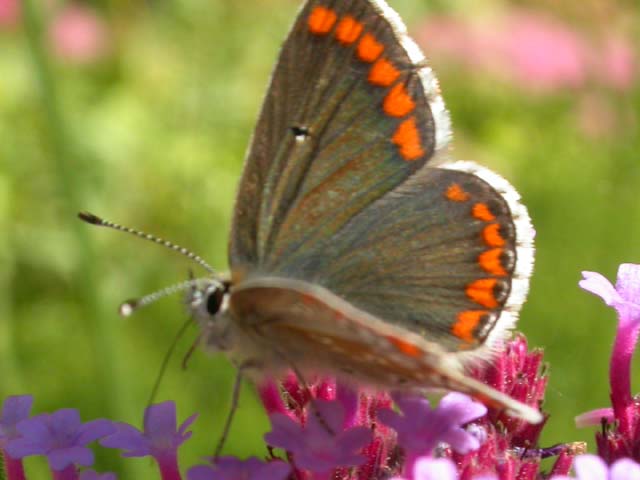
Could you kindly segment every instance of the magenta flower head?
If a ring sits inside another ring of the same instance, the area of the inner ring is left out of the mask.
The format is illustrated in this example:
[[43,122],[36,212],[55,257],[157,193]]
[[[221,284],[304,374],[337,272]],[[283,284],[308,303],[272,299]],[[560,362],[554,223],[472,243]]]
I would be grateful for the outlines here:
[[631,392],[631,362],[640,331],[640,265],[630,264],[622,264],[619,268],[615,287],[601,274],[594,272],[583,272],[583,280],[579,282],[580,287],[600,297],[609,306],[614,308],[618,315],[618,326],[610,363],[610,383],[612,410],[599,410],[581,415],[576,420],[579,426],[602,421],[609,422],[615,418],[617,425],[609,424],[603,433],[598,433],[596,437],[599,455],[610,463],[619,458],[626,457],[640,458],[640,433],[639,429],[640,413],[640,405],[634,399]]
[[[574,455],[584,452],[584,444],[565,443],[546,448],[539,447],[539,437],[548,417],[547,413],[543,422],[533,425],[521,419],[510,416],[503,410],[489,407],[486,416],[467,427],[468,432],[478,436],[481,444],[479,448],[464,454],[449,449],[445,452],[456,464],[461,478],[466,479],[475,478],[481,475],[492,475],[497,474],[500,479],[532,480],[544,475],[565,474],[570,470]],[[548,380],[543,361],[543,352],[539,349],[529,350],[526,339],[523,335],[516,335],[514,339],[505,342],[495,353],[489,364],[477,367],[471,372],[475,378],[504,393],[520,401],[538,409],[542,405]],[[546,472],[541,472],[541,459],[555,457],[550,469]]]
[[337,401],[315,400],[314,405],[315,414],[311,412],[305,425],[300,424],[285,414],[275,413],[270,416],[272,430],[265,435],[265,440],[270,446],[284,449],[290,453],[297,468],[328,476],[335,468],[356,466],[365,463],[366,457],[359,452],[372,440],[372,433],[368,428],[361,426],[344,429],[345,417],[345,410],[342,404]]
[[290,465],[282,461],[277,460],[269,462],[264,462],[254,457],[248,459],[243,461],[233,457],[221,457],[217,459],[212,459],[212,465],[198,465],[191,468],[187,473],[187,480],[283,480],[287,479],[292,470]]
[[109,434],[116,430],[111,422],[104,419],[95,420],[82,424],[78,410],[72,409],[62,409],[50,414],[41,414],[17,423],[17,430],[21,437],[9,441],[6,447],[7,453],[14,458],[21,458],[32,455],[46,455],[52,471],[57,472],[72,468],[74,465],[89,466],[93,464],[94,458],[93,452],[87,447],[88,444]]
[[163,480],[180,478],[177,457],[177,450],[180,445],[190,438],[191,432],[186,431],[196,418],[197,414],[191,416],[177,428],[176,411],[175,403],[170,401],[149,406],[145,411],[144,420],[144,432],[126,423],[115,423],[116,432],[100,441],[102,446],[124,450],[123,457],[135,457],[152,456],[158,464]]
[[640,479],[640,465],[628,458],[619,459],[609,466],[599,457],[595,455],[581,455],[576,457],[574,461],[575,465],[574,469],[576,474],[575,478],[562,475],[551,476],[551,480],[634,480]]
[[[477,379],[521,402],[538,409],[543,401],[548,380],[543,364],[543,352],[539,349],[529,350],[526,339],[523,335],[517,335],[514,339],[504,343],[503,347],[497,351],[490,364],[476,369],[472,372]],[[493,426],[498,426],[510,436],[509,443],[515,447],[529,447],[537,444],[538,438],[546,420],[535,425],[530,424],[524,420],[509,416],[504,410],[489,408],[488,419]]]

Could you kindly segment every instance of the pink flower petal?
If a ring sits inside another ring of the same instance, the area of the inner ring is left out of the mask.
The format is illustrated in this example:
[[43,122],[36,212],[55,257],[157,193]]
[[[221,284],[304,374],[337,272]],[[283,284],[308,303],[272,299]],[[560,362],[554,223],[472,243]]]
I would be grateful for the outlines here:
[[586,412],[575,417],[575,421],[576,427],[581,428],[588,426],[600,425],[604,418],[608,423],[614,422],[614,413],[612,408],[603,408],[601,409],[597,409],[592,411]]
[[622,299],[619,294],[607,278],[596,272],[584,271],[582,272],[583,278],[579,283],[580,287],[585,290],[600,297],[607,305],[612,306],[616,303],[621,301]]

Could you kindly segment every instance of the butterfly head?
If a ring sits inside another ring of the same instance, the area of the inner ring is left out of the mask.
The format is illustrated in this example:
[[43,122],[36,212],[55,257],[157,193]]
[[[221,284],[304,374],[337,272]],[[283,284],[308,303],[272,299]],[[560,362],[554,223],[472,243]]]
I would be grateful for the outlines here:
[[202,342],[208,350],[219,351],[229,351],[232,347],[232,327],[228,311],[230,292],[229,293],[230,284],[214,277],[194,281],[186,296],[185,302],[191,315],[198,323],[202,330]]

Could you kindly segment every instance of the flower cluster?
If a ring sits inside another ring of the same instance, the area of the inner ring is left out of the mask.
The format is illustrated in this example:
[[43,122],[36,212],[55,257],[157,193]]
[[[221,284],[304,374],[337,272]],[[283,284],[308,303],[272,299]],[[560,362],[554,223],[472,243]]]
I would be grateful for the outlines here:
[[186,420],[180,427],[176,428],[176,410],[174,402],[165,402],[151,406],[145,410],[144,430],[140,431],[131,425],[100,419],[82,423],[77,409],[62,409],[50,414],[45,413],[29,417],[33,401],[30,395],[10,396],[5,400],[0,421],[0,450],[4,459],[8,480],[24,480],[25,476],[22,459],[34,455],[41,455],[47,458],[52,477],[57,480],[115,480],[116,476],[111,473],[98,473],[88,468],[94,464],[94,453],[87,445],[97,441],[104,447],[124,450],[123,456],[133,457],[150,456],[156,459],[163,480],[181,479],[177,461],[177,448],[191,436],[187,429],[195,419],[195,415]]
[[[260,390],[262,400],[270,416],[273,430],[264,437],[269,446],[284,449],[286,457],[294,467],[294,478],[368,479],[392,477],[397,480],[442,479],[536,479],[540,471],[540,459],[553,456],[557,458],[548,475],[568,474],[574,457],[581,450],[574,445],[563,445],[545,449],[538,447],[538,438],[543,425],[533,426],[498,411],[490,409],[462,394],[451,393],[443,397],[435,409],[425,397],[396,393],[391,395],[361,391],[353,392],[346,386],[331,379],[321,379],[305,389],[291,376],[279,388],[275,382],[266,382]],[[525,338],[519,337],[507,344],[504,350],[489,369],[475,372],[477,376],[504,392],[537,406],[544,394],[546,377],[540,374],[541,352],[528,353]]]
[[[264,459],[224,457],[211,458],[186,470],[187,480],[361,480],[387,478],[397,480],[530,480],[538,479],[631,480],[640,476],[640,402],[631,394],[630,379],[631,360],[640,331],[640,265],[621,265],[615,287],[599,274],[586,271],[580,287],[599,296],[618,312],[619,324],[611,361],[611,408],[595,410],[577,417],[578,426],[599,424],[604,427],[596,436],[598,455],[584,455],[584,444],[568,443],[545,448],[539,446],[540,433],[549,416],[538,425],[532,425],[455,392],[443,396],[435,407],[423,396],[354,389],[331,378],[319,378],[310,385],[300,382],[292,373],[279,383],[270,379],[259,386],[259,393],[271,422],[271,429],[264,437],[268,453]],[[115,474],[92,471],[94,455],[88,445],[96,441],[103,447],[121,449],[125,457],[153,457],[163,480],[183,479],[178,462],[177,449],[192,436],[188,430],[197,417],[193,414],[178,427],[174,402],[156,404],[146,408],[142,430],[121,422],[100,419],[83,423],[77,410],[67,409],[30,416],[33,400],[29,395],[7,397],[0,418],[0,451],[3,457],[6,476],[9,480],[25,480],[23,458],[33,455],[46,456],[54,480],[115,480]],[[547,382],[540,350],[529,351],[524,337],[518,336],[506,344],[486,368],[478,368],[471,374],[494,388],[533,407],[541,405]],[[548,472],[541,472],[541,459],[555,457]],[[568,477],[573,466],[576,477]]]

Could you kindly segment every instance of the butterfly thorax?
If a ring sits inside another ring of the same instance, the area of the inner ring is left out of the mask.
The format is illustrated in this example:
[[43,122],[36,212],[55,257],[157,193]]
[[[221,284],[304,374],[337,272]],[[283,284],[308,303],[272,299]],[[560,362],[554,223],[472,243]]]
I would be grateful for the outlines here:
[[186,296],[186,303],[190,313],[201,329],[199,344],[206,351],[211,353],[222,352],[238,367],[249,367],[255,372],[264,372],[266,365],[270,373],[282,370],[286,367],[272,349],[265,348],[257,331],[248,325],[258,324],[259,313],[244,316],[243,321],[239,321],[238,314],[233,312],[230,308],[232,294],[230,285],[214,278],[204,279],[193,287]]

